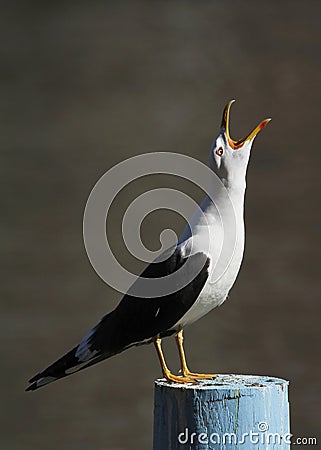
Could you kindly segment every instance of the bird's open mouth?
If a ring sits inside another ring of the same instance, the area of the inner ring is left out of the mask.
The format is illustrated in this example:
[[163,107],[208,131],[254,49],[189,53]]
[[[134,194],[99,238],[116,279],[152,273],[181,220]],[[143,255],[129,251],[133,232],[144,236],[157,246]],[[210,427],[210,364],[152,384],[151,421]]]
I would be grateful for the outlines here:
[[223,113],[221,128],[225,133],[228,143],[232,149],[238,149],[242,147],[246,141],[250,141],[254,139],[259,132],[270,122],[270,118],[263,120],[253,131],[249,133],[246,137],[239,140],[235,140],[230,137],[229,130],[229,118],[231,105],[236,101],[232,99],[225,107]]

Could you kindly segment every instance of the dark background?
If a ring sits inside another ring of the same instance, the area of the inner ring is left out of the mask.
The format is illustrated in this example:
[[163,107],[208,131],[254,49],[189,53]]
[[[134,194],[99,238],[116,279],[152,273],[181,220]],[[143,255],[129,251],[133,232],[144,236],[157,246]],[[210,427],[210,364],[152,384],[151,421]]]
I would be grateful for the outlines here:
[[[316,436],[320,428],[320,298],[317,286],[319,280],[320,188],[320,11],[320,1],[230,1],[170,2],[3,2],[0,15],[1,79],[0,105],[1,175],[1,244],[3,260],[1,291],[1,419],[0,448],[7,450],[56,450],[151,449],[152,432],[153,380],[161,374],[152,346],[131,350],[102,364],[31,394],[23,392],[28,378],[76,344],[86,331],[119,301],[120,295],[102,282],[89,264],[82,240],[82,214],[90,190],[104,172],[127,157],[150,151],[176,151],[206,162],[211,141],[217,133],[223,107],[232,98],[238,99],[232,110],[231,133],[236,139],[244,136],[265,116],[274,119],[256,140],[249,168],[246,208],[247,241],[244,264],[228,301],[186,331],[186,345],[192,370],[272,375],[290,379],[292,433],[296,436]],[[154,184],[149,180],[124,191],[111,223],[114,247],[122,254],[118,219],[127,202]],[[153,247],[163,226],[182,226],[175,214],[156,214],[144,223],[145,240]],[[172,343],[165,346],[173,370],[179,366]],[[177,180],[175,186],[200,200],[201,194]]]

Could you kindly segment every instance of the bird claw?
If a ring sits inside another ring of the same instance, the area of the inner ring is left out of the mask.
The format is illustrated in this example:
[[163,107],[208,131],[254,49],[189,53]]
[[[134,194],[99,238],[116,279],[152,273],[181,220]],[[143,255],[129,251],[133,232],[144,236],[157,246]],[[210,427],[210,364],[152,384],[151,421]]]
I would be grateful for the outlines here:
[[[211,380],[215,379],[218,376],[215,374],[210,374],[196,373],[188,371],[185,371],[183,374],[184,377],[192,378],[192,379],[196,380],[200,379]],[[180,372],[182,372],[181,369]]]
[[180,375],[179,376],[175,375],[170,372],[163,374],[167,381],[171,381],[177,383],[182,383],[180,384],[187,383],[194,383],[197,381],[192,377]]

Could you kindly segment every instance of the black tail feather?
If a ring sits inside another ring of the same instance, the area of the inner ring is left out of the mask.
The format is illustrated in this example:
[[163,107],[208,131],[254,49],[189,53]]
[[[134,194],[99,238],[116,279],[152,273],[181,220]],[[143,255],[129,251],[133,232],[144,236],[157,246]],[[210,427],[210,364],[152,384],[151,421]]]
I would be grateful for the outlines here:
[[113,345],[111,339],[107,339],[105,343],[99,341],[101,334],[105,335],[107,329],[110,333],[112,329],[111,313],[102,319],[100,323],[91,330],[89,332],[78,345],[45,369],[37,374],[28,381],[32,384],[26,388],[26,391],[32,391],[37,389],[50,383],[84,369],[105,359],[120,351],[112,351],[110,350]]
[[76,347],[59,359],[43,371],[33,377],[28,381],[32,384],[26,388],[26,391],[33,391],[50,383],[62,378],[66,377],[100,362],[113,355],[111,354],[103,354],[97,355],[89,360],[84,362],[80,361],[75,355],[76,351],[78,347]]
[[69,375],[68,371],[75,367],[79,366],[80,362],[78,358],[75,356],[77,348],[76,346],[66,354],[60,358],[43,371],[37,374],[29,380],[29,383],[33,383],[26,389],[27,391],[34,390],[47,384]]

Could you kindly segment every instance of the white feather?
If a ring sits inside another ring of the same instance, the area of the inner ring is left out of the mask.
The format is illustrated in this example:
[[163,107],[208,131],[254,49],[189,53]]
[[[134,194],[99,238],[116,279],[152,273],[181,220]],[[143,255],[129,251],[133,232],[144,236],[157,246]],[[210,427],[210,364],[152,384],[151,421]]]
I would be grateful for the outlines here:
[[95,328],[92,328],[82,340],[79,345],[76,351],[75,356],[81,361],[85,362],[87,361],[97,354],[99,352],[96,350],[91,350],[90,348],[91,338],[95,332]]

